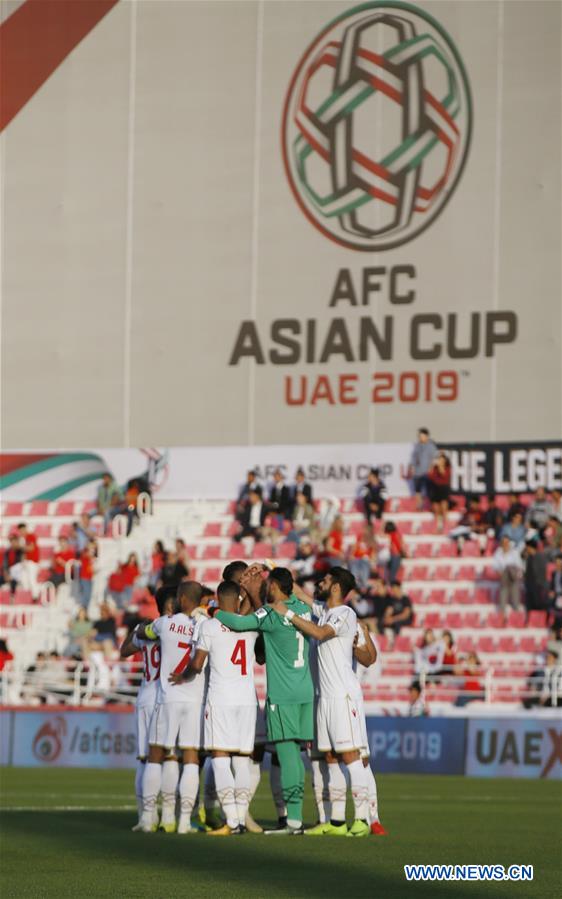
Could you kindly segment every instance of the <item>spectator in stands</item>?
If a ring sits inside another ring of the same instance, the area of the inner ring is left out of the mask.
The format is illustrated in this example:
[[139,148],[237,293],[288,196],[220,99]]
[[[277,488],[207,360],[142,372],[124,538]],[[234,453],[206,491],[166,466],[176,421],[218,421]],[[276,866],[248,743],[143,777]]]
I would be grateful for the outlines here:
[[555,652],[562,661],[562,621],[559,620],[554,622],[551,629],[551,635],[547,645],[547,650]]
[[291,489],[291,494],[293,507],[296,505],[299,494],[303,494],[307,503],[313,506],[313,495],[312,486],[306,480],[304,469],[300,466],[295,473],[295,482]]
[[178,559],[176,552],[172,551],[167,554],[166,562],[161,571],[160,586],[165,587],[175,587],[179,586],[180,582],[189,576],[189,570],[182,561]]
[[427,675],[434,675],[442,671],[445,652],[445,644],[437,638],[432,628],[427,628],[423,634],[421,645],[414,648],[414,664],[416,675],[423,672]]
[[38,581],[39,569],[39,549],[36,535],[30,531],[25,523],[19,523],[17,528],[22,554],[20,558],[17,579],[22,588],[30,592],[35,600],[39,594],[39,585]]
[[[132,598],[134,586],[140,574],[140,570],[138,557],[136,553],[130,553],[122,569],[122,574],[124,585],[122,596],[125,606],[129,605]],[[178,562],[184,566],[189,574],[189,569],[180,561],[178,556]]]
[[254,470],[248,470],[246,480],[239,491],[236,503],[236,509],[235,516],[236,520],[242,523],[242,519],[247,508],[250,502],[250,493],[257,493],[261,498],[262,494],[262,488],[260,483]]
[[10,651],[8,647],[7,643],[5,639],[0,639],[0,672],[2,671],[7,663],[13,660],[13,655]]
[[273,477],[273,482],[270,488],[268,499],[269,503],[269,510],[273,520],[272,525],[277,531],[282,531],[286,520],[290,519],[293,505],[290,490],[286,484],[281,469],[277,468],[274,472]]
[[455,671],[455,674],[464,678],[461,686],[462,692],[457,698],[455,702],[455,706],[462,707],[476,700],[483,700],[485,697],[482,681],[480,679],[482,673],[481,664],[476,652],[470,652],[465,661],[461,662]]
[[243,512],[239,520],[241,525],[241,529],[234,537],[235,542],[239,542],[246,537],[252,537],[257,541],[261,540],[263,530],[268,512],[268,506],[263,502],[261,494],[257,491],[251,490],[248,497],[248,502],[244,507]]
[[90,517],[86,513],[81,516],[79,522],[74,523],[74,529],[76,541],[75,546],[77,555],[80,556],[88,544],[93,540],[95,541],[98,535],[96,531],[92,526]]
[[550,516],[554,514],[554,508],[552,504],[548,499],[544,487],[539,487],[536,492],[533,502],[527,512],[526,524],[530,527],[537,531],[541,537],[544,536],[544,532]]
[[547,652],[544,668],[533,671],[528,679],[528,688],[532,695],[523,700],[524,708],[531,708],[536,705],[548,708],[557,707],[562,707],[562,667],[558,653],[550,648]]
[[495,494],[488,494],[488,505],[485,513],[484,514],[484,521],[487,527],[488,536],[495,540],[499,540],[502,527],[504,523],[504,516],[502,510],[498,507]]
[[403,593],[401,582],[397,580],[391,583],[390,587],[390,591],[383,619],[383,628],[390,631],[392,645],[403,627],[413,624],[413,609],[411,601],[409,597]]
[[328,497],[321,500],[319,504],[319,509],[317,522],[319,530],[324,537],[330,532],[335,519],[339,513],[339,500],[334,497]]
[[386,487],[382,479],[378,468],[371,468],[366,482],[363,489],[363,498],[365,510],[365,514],[368,524],[371,525],[373,517],[377,520],[381,520],[384,512],[387,495]]
[[521,551],[524,546],[527,530],[523,522],[523,517],[520,512],[515,511],[507,522],[502,528],[500,532],[500,540],[507,537],[514,546]]
[[448,675],[452,674],[457,663],[457,655],[453,635],[450,630],[444,630],[441,636],[441,640],[444,646],[444,652],[442,662],[442,669],[440,673],[443,675]]
[[387,521],[384,526],[384,536],[381,540],[382,545],[379,549],[378,556],[378,562],[385,564],[386,576],[387,582],[391,583],[396,580],[402,563],[402,559],[408,556],[404,541],[396,525],[393,521]]
[[524,554],[525,560],[524,582],[525,588],[525,604],[528,612],[535,610],[546,610],[548,606],[547,560],[544,552],[539,549],[536,540],[532,539],[526,541]]
[[377,620],[375,614],[375,604],[374,599],[369,589],[358,592],[353,592],[350,597],[349,603],[355,612],[358,618],[366,623],[370,631],[375,630],[377,625]]
[[511,542],[508,536],[503,536],[494,554],[493,561],[494,568],[500,574],[499,605],[501,611],[505,616],[508,603],[515,610],[519,610],[521,606],[521,585],[524,567],[519,550]]
[[115,512],[113,512],[116,506],[122,503],[122,494],[117,484],[109,472],[106,472],[102,478],[102,482],[97,493],[96,512],[104,518],[104,530],[107,530],[110,519]]
[[551,500],[554,512],[559,520],[562,521],[562,492],[557,489],[551,491]]
[[341,515],[337,515],[333,522],[332,527],[328,536],[326,547],[329,558],[329,563],[330,567],[345,565],[344,540],[344,523]]
[[88,543],[80,555],[79,580],[79,588],[80,602],[84,610],[88,610],[91,601],[94,572],[94,561],[96,554],[96,545],[93,541]]
[[177,538],[175,541],[175,545],[177,557],[180,562],[184,565],[187,570],[189,570],[190,560],[191,562],[185,541],[181,538]]
[[151,571],[149,577],[149,587],[154,590],[155,590],[161,578],[161,573],[167,561],[167,553],[161,540],[157,540],[154,544],[151,556]]
[[466,540],[474,540],[478,542],[481,556],[485,554],[487,542],[487,529],[483,511],[478,497],[470,497],[467,502],[467,508],[460,520],[457,526],[450,531],[449,536],[455,541],[457,548],[457,555],[461,556]]
[[304,536],[299,543],[294,562],[293,567],[297,584],[301,586],[307,582],[314,579],[315,571],[316,557],[312,542],[309,537]]
[[93,624],[93,628],[91,632],[94,644],[103,651],[104,657],[111,658],[116,646],[116,622],[111,609],[107,603],[103,603],[100,610],[100,618]]
[[45,652],[37,652],[34,663],[26,669],[26,678],[29,688],[24,690],[23,698],[27,701],[31,699],[39,700],[43,704],[46,700],[46,694],[42,689],[45,679],[45,672],[47,665],[47,657]]
[[511,493],[508,497],[508,502],[507,519],[509,520],[516,514],[520,514],[523,521],[524,520],[527,509],[526,505],[516,493]]
[[360,590],[364,590],[367,588],[373,565],[376,564],[377,556],[376,546],[370,528],[366,525],[362,532],[357,535],[355,542],[351,548],[349,553],[348,564],[349,569],[354,576]]
[[59,539],[59,545],[53,555],[50,574],[50,580],[57,589],[65,580],[66,570],[67,563],[75,558],[75,554],[66,537],[62,536]]
[[314,528],[315,513],[313,507],[307,500],[305,493],[299,492],[296,496],[296,502],[293,508],[292,516],[291,529],[287,536],[287,540],[297,543],[305,536],[310,536]]
[[562,626],[562,554],[558,554],[555,560],[554,569],[551,575],[549,586],[549,607],[553,617],[553,627]]
[[422,691],[420,683],[416,679],[410,686],[408,691],[409,695],[408,717],[426,717],[429,713],[422,697]]
[[364,594],[364,598],[372,600],[374,622],[377,632],[382,635],[384,632],[384,619],[387,608],[390,604],[389,590],[385,581],[379,574],[374,574],[370,579],[367,591]]
[[562,541],[562,524],[557,515],[554,514],[549,517],[544,533],[545,549],[549,555],[555,558],[558,553],[558,548]]
[[18,534],[11,534],[9,537],[9,546],[4,552],[2,562],[2,571],[3,583],[9,584],[11,592],[13,595],[16,590],[18,582],[17,578],[14,574],[14,567],[20,564],[23,554],[20,541]]
[[416,507],[418,511],[422,509],[423,505],[423,499],[427,495],[428,477],[429,472],[434,459],[437,454],[437,448],[430,436],[428,428],[420,428],[418,431],[418,438],[413,448],[409,469],[409,477],[413,478],[416,501]]
[[442,451],[434,458],[427,475],[427,489],[438,531],[443,531],[447,520],[447,516],[449,509],[451,482],[451,464],[446,454]]
[[66,655],[83,659],[88,658],[89,639],[92,629],[92,624],[89,619],[87,613],[86,608],[82,607],[78,611],[75,618],[70,621],[68,631],[69,644]]

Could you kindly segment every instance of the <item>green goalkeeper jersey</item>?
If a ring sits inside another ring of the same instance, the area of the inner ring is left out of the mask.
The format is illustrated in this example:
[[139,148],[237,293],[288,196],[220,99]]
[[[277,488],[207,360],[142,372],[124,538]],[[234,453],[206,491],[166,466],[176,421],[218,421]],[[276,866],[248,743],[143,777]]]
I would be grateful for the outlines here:
[[[232,631],[240,632],[257,630],[263,633],[266,658],[267,696],[270,703],[281,704],[307,703],[313,701],[314,692],[309,664],[309,638],[301,633],[269,606],[265,606],[253,613],[245,616],[219,611],[214,616]],[[299,616],[311,620],[309,607],[292,594],[286,602],[287,607]]]

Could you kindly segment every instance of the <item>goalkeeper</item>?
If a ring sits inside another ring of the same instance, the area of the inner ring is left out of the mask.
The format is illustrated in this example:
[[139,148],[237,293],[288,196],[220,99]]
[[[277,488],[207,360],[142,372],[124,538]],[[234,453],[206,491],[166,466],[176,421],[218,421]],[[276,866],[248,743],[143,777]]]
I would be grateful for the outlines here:
[[287,825],[264,833],[298,835],[303,833],[302,815],[305,775],[300,743],[313,740],[313,686],[309,664],[309,638],[291,626],[287,616],[280,615],[267,605],[261,606],[262,600],[269,604],[280,600],[287,606],[289,619],[294,614],[310,619],[310,608],[293,594],[293,577],[287,568],[275,568],[265,580],[261,572],[255,571],[244,576],[242,581],[256,611],[244,616],[222,611],[215,612],[215,618],[234,632],[259,631],[264,635],[267,682],[266,716],[268,741],[274,743],[280,766],[283,795],[287,808]]

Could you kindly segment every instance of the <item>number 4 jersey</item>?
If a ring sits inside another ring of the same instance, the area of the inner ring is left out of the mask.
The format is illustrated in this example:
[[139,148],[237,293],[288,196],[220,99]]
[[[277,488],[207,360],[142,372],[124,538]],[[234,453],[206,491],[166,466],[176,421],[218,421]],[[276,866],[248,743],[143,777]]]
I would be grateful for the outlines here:
[[[220,611],[215,614],[215,620],[219,620],[232,630],[237,632],[256,631],[263,632],[266,658],[267,696],[271,704],[293,704],[313,702],[313,687],[309,664],[309,640],[269,606],[264,606],[255,613],[243,616]],[[286,602],[287,608],[293,610],[295,614],[310,620],[310,608],[292,594]]]
[[160,673],[156,700],[158,704],[173,702],[195,703],[202,704],[204,698],[206,678],[204,672],[193,675],[189,680],[176,685],[168,681],[171,673],[181,673],[188,665],[197,641],[200,624],[195,619],[180,612],[174,615],[160,617],[146,627],[145,632],[149,638],[159,638],[161,654]]
[[209,674],[208,701],[214,705],[227,706],[256,706],[256,697],[254,679],[254,648],[258,633],[234,633],[215,619],[204,620],[200,628],[197,647],[208,654]]

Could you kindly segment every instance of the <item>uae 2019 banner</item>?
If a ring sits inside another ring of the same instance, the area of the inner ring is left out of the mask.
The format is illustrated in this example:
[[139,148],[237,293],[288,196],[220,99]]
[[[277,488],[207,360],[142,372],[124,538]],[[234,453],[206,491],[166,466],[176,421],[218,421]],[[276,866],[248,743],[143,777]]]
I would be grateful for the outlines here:
[[421,425],[448,442],[510,442],[562,435],[562,103],[562,5],[548,0],[422,0],[372,0],[357,4],[334,0],[160,0],[99,0],[95,3],[16,0],[1,7],[3,167],[2,188],[2,439],[4,448],[119,446],[235,446],[406,443]]

